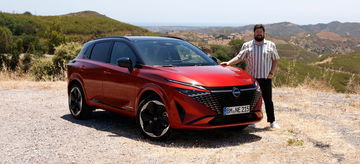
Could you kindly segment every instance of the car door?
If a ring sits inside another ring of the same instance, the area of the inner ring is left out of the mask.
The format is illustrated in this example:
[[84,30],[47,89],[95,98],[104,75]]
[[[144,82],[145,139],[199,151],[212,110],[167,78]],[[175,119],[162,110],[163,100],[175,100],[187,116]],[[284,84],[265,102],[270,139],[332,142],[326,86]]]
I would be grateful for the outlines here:
[[129,57],[132,61],[134,66],[136,62],[135,54],[133,50],[129,45],[124,42],[120,41],[115,41],[110,57],[110,61],[106,68],[106,72],[103,83],[103,91],[106,104],[110,106],[121,110],[134,111],[134,103],[136,94],[139,90],[137,86],[138,82],[136,76],[138,70],[132,71],[134,72],[129,72],[128,68],[120,67],[117,64],[117,59],[124,57]]
[[87,95],[87,97],[91,102],[89,103],[98,103],[104,100],[102,86],[103,88],[104,72],[104,65],[109,61],[110,51],[112,46],[112,42],[106,41],[102,41],[104,42],[99,42],[95,43],[90,54],[89,59],[82,60],[82,62],[80,68],[81,75],[83,78],[84,87]]

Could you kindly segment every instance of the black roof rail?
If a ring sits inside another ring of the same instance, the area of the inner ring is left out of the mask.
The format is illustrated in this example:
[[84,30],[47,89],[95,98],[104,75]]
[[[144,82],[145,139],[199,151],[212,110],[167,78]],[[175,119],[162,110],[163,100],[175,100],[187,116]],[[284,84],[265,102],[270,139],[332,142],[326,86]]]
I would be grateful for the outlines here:
[[129,41],[130,41],[130,39],[126,37],[122,36],[108,36],[99,38],[98,39],[114,38],[120,38],[125,39]]
[[164,37],[177,39],[186,41],[184,39],[179,37],[167,35],[168,36],[164,36]]

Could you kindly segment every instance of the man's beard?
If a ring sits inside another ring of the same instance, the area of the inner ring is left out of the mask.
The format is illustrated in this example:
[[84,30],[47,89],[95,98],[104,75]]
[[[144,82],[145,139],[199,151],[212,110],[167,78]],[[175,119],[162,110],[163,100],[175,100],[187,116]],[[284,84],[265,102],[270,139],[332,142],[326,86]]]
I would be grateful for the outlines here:
[[257,42],[262,42],[264,40],[264,36],[256,36],[254,37]]

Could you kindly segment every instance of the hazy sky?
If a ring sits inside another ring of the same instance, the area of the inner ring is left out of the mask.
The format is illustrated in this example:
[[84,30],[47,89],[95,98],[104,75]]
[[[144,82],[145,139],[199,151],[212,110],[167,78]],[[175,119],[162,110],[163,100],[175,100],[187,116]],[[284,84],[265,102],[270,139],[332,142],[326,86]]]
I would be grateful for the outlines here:
[[342,22],[360,22],[360,0],[298,0],[294,1],[290,0],[197,0],[129,0],[125,1],[121,0],[100,0],[96,1],[86,0],[59,0],[55,1],[49,0],[0,0],[0,12],[21,13],[28,11],[35,15],[58,15],[87,10],[95,11],[117,20],[128,23],[138,25],[243,25],[259,23],[267,24],[268,23],[274,23],[286,21],[301,25],[306,24],[327,23],[336,20]]

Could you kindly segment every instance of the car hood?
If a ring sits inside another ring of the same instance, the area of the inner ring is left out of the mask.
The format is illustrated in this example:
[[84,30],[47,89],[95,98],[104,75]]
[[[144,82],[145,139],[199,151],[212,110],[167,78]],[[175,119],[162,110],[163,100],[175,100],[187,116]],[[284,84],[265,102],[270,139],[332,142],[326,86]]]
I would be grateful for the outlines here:
[[156,69],[160,71],[163,77],[174,80],[187,83],[204,86],[209,87],[237,86],[242,85],[246,85],[253,84],[254,80],[248,73],[241,69],[235,67],[227,66],[215,65],[217,66],[194,66],[172,67],[156,67]]

